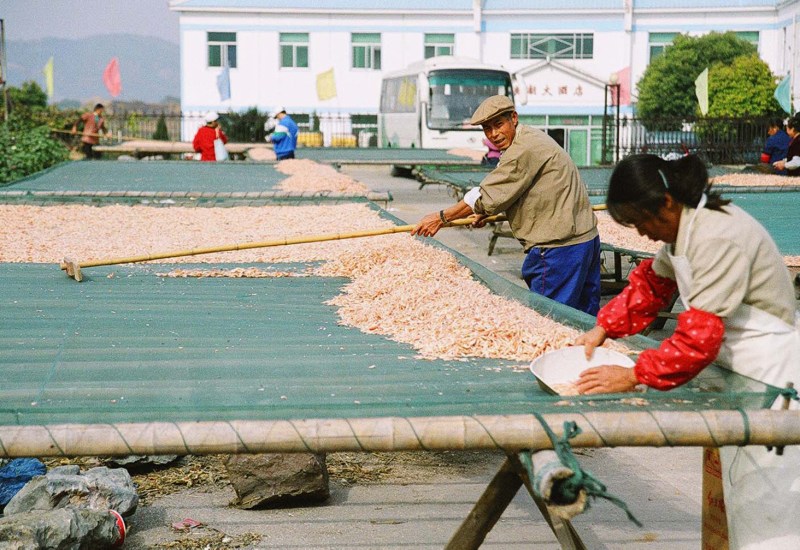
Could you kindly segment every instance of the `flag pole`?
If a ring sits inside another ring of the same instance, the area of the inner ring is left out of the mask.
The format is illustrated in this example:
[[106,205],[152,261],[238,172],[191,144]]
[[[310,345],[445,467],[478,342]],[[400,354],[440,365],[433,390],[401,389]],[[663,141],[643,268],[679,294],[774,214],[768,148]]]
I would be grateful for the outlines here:
[[6,79],[7,63],[4,24],[4,20],[0,18],[0,86],[2,86],[4,119],[7,123],[9,114],[9,106]]

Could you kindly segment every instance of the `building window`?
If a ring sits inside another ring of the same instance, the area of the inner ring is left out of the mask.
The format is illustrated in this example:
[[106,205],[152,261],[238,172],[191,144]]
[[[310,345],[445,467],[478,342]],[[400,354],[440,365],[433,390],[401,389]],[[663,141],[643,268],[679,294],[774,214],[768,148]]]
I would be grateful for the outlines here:
[[381,70],[381,38],[380,33],[354,33],[351,35],[352,49],[352,68],[361,68]]
[[758,48],[759,44],[759,31],[740,31],[734,33],[737,37],[746,41]]
[[280,33],[281,68],[308,68],[309,64],[309,46],[308,48],[309,37],[308,33]]
[[446,55],[451,56],[454,54],[454,34],[425,34],[424,43],[424,58],[427,59],[436,56],[442,56]]
[[650,59],[651,61],[660,55],[663,54],[667,47],[671,46],[675,38],[680,33],[649,33],[649,47]]
[[593,34],[587,33],[541,34],[519,33],[511,33],[511,59],[543,59],[547,58],[560,59],[593,59]]
[[208,52],[208,67],[220,67],[227,66],[233,68],[237,68],[236,36],[235,32],[207,32]]

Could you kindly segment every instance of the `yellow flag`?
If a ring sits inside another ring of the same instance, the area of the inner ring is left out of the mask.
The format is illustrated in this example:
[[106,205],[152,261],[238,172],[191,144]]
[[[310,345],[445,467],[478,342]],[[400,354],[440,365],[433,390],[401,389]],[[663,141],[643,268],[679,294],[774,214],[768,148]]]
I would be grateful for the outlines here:
[[696,93],[701,113],[704,117],[708,112],[708,67],[700,74],[695,81]]
[[46,89],[47,95],[49,99],[52,99],[54,94],[53,69],[54,60],[51,56],[48,61],[44,67],[42,71],[45,77]]
[[317,81],[316,83],[318,99],[321,100],[325,100],[333,98],[337,96],[334,75],[334,69],[333,68],[317,75]]

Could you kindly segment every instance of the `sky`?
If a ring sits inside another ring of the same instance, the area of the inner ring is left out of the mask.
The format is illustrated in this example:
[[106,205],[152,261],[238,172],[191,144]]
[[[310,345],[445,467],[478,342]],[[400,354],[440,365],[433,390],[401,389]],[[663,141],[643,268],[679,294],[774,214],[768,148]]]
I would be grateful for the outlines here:
[[99,35],[122,33],[158,37],[177,44],[179,40],[178,23],[178,14],[169,10],[169,0],[0,0],[0,19],[4,19],[6,41],[36,40],[49,37],[62,38],[82,38]]

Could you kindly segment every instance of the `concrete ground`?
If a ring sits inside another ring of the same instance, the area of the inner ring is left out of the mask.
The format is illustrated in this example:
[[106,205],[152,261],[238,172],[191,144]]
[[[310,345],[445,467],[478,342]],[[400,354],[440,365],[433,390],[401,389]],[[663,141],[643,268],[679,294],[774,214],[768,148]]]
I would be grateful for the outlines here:
[[[443,453],[431,460],[430,453],[402,453],[402,461],[393,467],[397,473],[382,482],[331,482],[331,499],[323,505],[300,508],[246,511],[227,506],[235,496],[231,487],[190,489],[156,500],[136,513],[124,548],[214,548],[361,549],[442,548],[472,508],[504,459],[501,453]],[[609,492],[625,501],[635,516],[645,525],[640,529],[628,520],[622,510],[603,500],[593,501],[589,510],[572,521],[588,549],[626,549],[671,550],[700,548],[701,488],[701,450],[697,448],[619,448],[578,451],[578,457],[584,469],[590,471],[608,487]],[[390,177],[388,167],[350,166],[342,170],[377,191],[390,191],[394,198],[387,210],[408,223],[455,202],[445,186],[429,185],[420,190],[416,180]],[[560,548],[530,497],[522,488],[485,541],[484,548]],[[446,244],[524,287],[519,275],[523,254],[516,241],[501,238],[492,256],[486,254],[490,229],[447,229],[436,237]],[[176,533],[169,525],[188,517],[207,525],[188,534]],[[201,543],[201,537],[225,532],[228,542]],[[261,535],[259,542],[248,542],[247,533]]]

